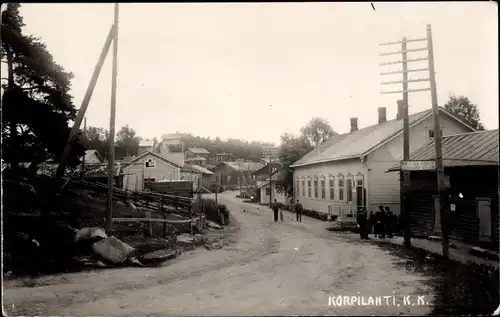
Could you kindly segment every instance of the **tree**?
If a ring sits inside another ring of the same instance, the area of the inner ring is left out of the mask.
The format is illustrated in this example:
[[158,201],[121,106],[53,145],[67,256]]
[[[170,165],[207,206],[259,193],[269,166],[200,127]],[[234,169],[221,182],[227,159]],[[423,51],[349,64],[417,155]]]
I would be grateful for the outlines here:
[[469,125],[477,130],[484,130],[484,126],[480,121],[480,116],[479,111],[476,105],[471,102],[467,97],[463,96],[456,96],[451,94],[448,101],[444,106],[445,109],[452,114]]
[[327,120],[318,117],[314,117],[309,121],[307,125],[300,129],[302,135],[312,147],[316,147],[323,142],[329,139],[333,136],[338,135],[333,129],[330,125]]
[[97,127],[89,126],[82,140],[84,145],[86,149],[90,149],[97,150],[101,157],[105,159],[108,155],[109,149],[108,138],[109,134],[107,130],[103,128]]
[[293,172],[290,168],[291,165],[313,149],[313,147],[304,135],[296,136],[286,133],[281,136],[281,142],[279,158],[284,167],[282,170],[280,180],[277,181],[277,190],[280,192],[285,193],[289,196],[293,196]]
[[[38,37],[22,35],[23,20],[19,13],[20,3],[9,3],[7,8],[2,14],[1,39],[2,37],[1,50],[2,62],[7,64],[7,78],[2,78],[2,88],[4,92],[2,99],[2,143],[3,157],[10,163],[13,169],[18,169],[18,162],[31,162],[33,167],[51,157],[57,160],[62,154],[70,133],[69,121],[75,119],[76,111],[70,93],[72,74],[56,63],[44,43]],[[72,166],[78,164],[85,148],[76,142],[67,165]]]
[[136,131],[127,125],[122,127],[117,134],[117,140],[116,145],[124,152],[125,156],[130,156],[138,154],[138,149],[140,138],[136,136]]

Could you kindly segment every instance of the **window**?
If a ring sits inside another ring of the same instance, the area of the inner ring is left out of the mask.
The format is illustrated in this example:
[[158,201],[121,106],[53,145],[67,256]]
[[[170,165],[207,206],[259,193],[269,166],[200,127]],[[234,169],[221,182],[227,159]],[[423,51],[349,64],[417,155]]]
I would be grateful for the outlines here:
[[305,181],[302,177],[301,185],[303,186],[301,186],[302,192],[302,197],[305,197]]
[[314,183],[314,198],[318,198],[318,180],[315,176]]
[[312,190],[311,185],[311,180],[310,177],[307,181],[308,185],[308,196],[306,197],[310,197],[312,196],[311,194]]
[[227,176],[227,182],[230,182],[231,180],[231,176]]
[[334,178],[332,175],[329,180],[329,184],[330,198],[332,200],[334,200],[335,196],[335,191]]
[[[434,129],[429,129],[428,132],[428,136],[429,138],[433,138],[435,137],[434,133]],[[443,132],[441,128],[440,130],[441,134],[441,136],[443,136]]]
[[298,178],[296,180],[295,190],[294,193],[295,191],[295,196],[298,197],[300,193],[300,187],[299,189],[300,182]]
[[339,195],[339,200],[342,201],[344,200],[344,181],[342,176],[338,178]]
[[276,168],[272,168],[272,172],[270,173],[274,174],[275,173],[277,169]]
[[155,160],[151,159],[147,159],[145,163],[145,167],[148,168],[154,168],[156,164],[154,163],[156,163]]
[[347,196],[347,201],[351,202],[352,200],[352,186],[353,180],[349,179],[348,178],[346,186]]
[[362,179],[359,179],[356,181],[357,187],[363,187],[363,180]]
[[253,181],[257,180],[256,179],[256,176],[254,174],[252,177]]
[[271,189],[269,188],[265,188],[265,194],[266,196],[270,196]]
[[325,199],[326,195],[325,184],[325,179],[323,179],[325,178],[321,179],[321,198],[324,199]]

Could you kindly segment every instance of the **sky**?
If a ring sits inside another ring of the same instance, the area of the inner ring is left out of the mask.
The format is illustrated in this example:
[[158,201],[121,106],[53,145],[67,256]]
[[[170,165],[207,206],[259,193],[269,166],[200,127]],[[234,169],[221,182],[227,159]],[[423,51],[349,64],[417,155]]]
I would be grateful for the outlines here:
[[[119,20],[116,131],[122,126],[129,125],[143,138],[159,137],[166,133],[183,132],[206,137],[237,138],[278,143],[283,132],[296,133],[313,117],[325,118],[338,133],[348,132],[350,117],[357,117],[360,128],[377,123],[377,107],[386,106],[388,120],[396,117],[396,102],[403,94],[381,95],[381,91],[402,90],[401,85],[381,85],[381,81],[401,80],[401,75],[381,76],[380,72],[400,70],[399,65],[379,66],[382,62],[402,60],[400,55],[380,56],[380,53],[401,51],[400,45],[379,46],[379,43],[398,41],[404,36],[410,39],[426,37],[426,24],[432,25],[438,103],[443,106],[451,93],[465,96],[478,106],[482,120],[488,130],[498,128],[498,15],[496,2],[376,2],[373,9],[369,2],[363,3],[141,3],[120,4]],[[79,108],[113,19],[113,4],[26,4],[21,7],[26,33],[42,37],[57,62],[75,75],[72,86],[75,105]],[[111,85],[111,50],[103,68],[86,114],[88,125],[109,128]],[[427,91],[409,94],[410,114],[431,108],[431,94]],[[428,78],[428,72],[410,73],[409,79]],[[428,68],[425,61],[410,63],[409,68]],[[410,89],[427,88],[429,83],[409,83]],[[408,49],[426,47],[426,42],[408,43]],[[427,52],[408,53],[408,59],[424,57]]]

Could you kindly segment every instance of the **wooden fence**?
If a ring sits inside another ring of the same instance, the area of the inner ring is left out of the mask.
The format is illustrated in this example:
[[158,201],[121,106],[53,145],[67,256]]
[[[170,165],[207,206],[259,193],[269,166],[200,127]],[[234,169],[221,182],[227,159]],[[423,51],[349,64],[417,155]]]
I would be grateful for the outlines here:
[[[145,218],[128,217],[124,218],[113,218],[112,222],[146,222],[148,225],[148,231],[152,236],[152,227],[153,223],[159,224],[163,224],[163,235],[166,236],[167,224],[189,224],[202,226],[206,216],[201,214],[195,215],[192,209],[193,199],[187,197],[143,191],[144,192],[135,192],[114,188],[113,191],[113,199],[117,201],[121,201],[125,204],[131,203],[132,208],[147,208],[146,214]],[[83,181],[74,181],[71,183],[79,187],[91,191],[98,196],[107,199],[108,189],[107,185]],[[167,215],[173,213],[177,214],[190,219],[178,219],[180,220],[167,219]],[[150,210],[158,212],[163,215],[163,219],[152,218]]]

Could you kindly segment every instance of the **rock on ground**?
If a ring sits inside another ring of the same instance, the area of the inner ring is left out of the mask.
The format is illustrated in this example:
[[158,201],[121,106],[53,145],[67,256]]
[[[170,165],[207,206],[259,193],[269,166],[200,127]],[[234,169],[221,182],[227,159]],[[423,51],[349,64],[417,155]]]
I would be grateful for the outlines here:
[[208,220],[207,225],[209,228],[218,229],[222,229],[222,226],[219,225],[211,221],[209,221]]
[[176,250],[168,249],[161,249],[145,254],[140,257],[140,261],[145,263],[150,262],[156,262],[165,261],[176,257],[177,256],[177,252]]
[[76,243],[83,240],[92,240],[97,238],[106,239],[107,235],[104,230],[98,227],[87,227],[80,229],[76,234],[74,241]]
[[92,249],[95,254],[110,262],[114,264],[121,264],[125,263],[128,259],[132,257],[136,250],[115,237],[112,236],[94,243]]

